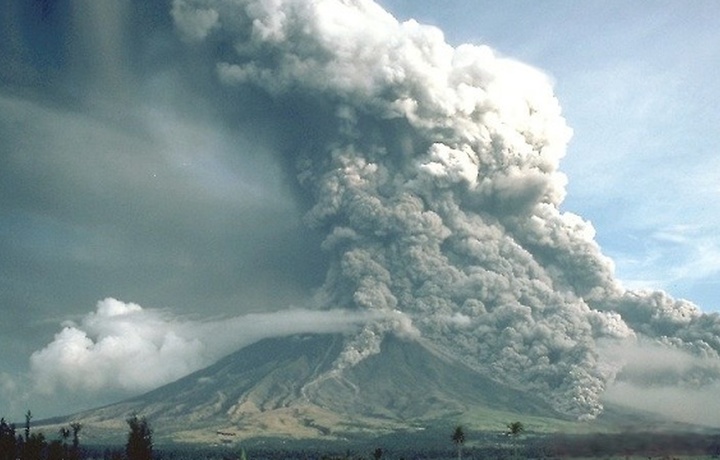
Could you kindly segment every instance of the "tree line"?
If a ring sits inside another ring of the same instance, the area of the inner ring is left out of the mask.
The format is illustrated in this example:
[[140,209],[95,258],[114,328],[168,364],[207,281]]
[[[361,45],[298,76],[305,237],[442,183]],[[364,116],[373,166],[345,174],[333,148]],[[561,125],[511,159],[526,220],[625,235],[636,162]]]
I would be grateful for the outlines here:
[[[43,432],[36,432],[31,429],[32,412],[28,410],[25,416],[25,422],[24,429],[19,434],[15,424],[7,422],[4,417],[0,419],[0,460],[81,460],[84,456],[80,443],[81,423],[74,422],[60,428],[57,433],[57,438],[49,441]],[[146,418],[134,415],[126,420],[129,428],[125,452],[124,460],[153,460],[153,449],[152,430]]]
[[[22,433],[18,433],[15,424],[7,423],[4,418],[0,419],[0,460],[80,460],[86,457],[85,453],[80,445],[80,435],[82,428],[82,424],[74,422],[57,430],[57,439],[48,441],[44,433],[33,431],[31,426],[32,414],[29,410],[25,416],[25,425]],[[152,430],[146,418],[134,415],[126,420],[129,430],[124,452],[124,456],[118,452],[113,453],[112,460],[153,460],[153,447]],[[458,460],[462,459],[462,447],[465,441],[465,434],[462,426],[457,426],[450,438],[457,448]],[[515,436],[524,430],[520,421],[508,425],[509,430],[508,434]],[[382,460],[384,449],[378,448],[372,454],[373,460]],[[245,460],[246,456],[244,450],[239,458]]]
[[[625,456],[640,455],[659,458],[674,455],[710,455],[714,458],[720,457],[720,435],[708,433],[662,433],[628,432],[609,434],[531,436],[529,440],[520,442],[520,437],[526,429],[521,422],[513,422],[506,425],[507,429],[503,434],[508,437],[510,442],[474,442],[472,447],[466,448],[467,434],[463,426],[456,426],[447,439],[456,447],[456,459],[473,458],[491,458],[513,460],[524,458],[598,458],[621,454]],[[42,432],[33,430],[31,425],[32,413],[27,411],[24,428],[18,429],[14,424],[6,422],[5,418],[0,419],[0,460],[82,460],[88,458],[103,458],[111,460],[154,460],[153,432],[147,420],[134,415],[126,420],[128,427],[127,441],[122,451],[119,446],[103,452],[96,446],[85,447],[81,445],[82,424],[75,422],[59,428],[56,433],[56,439],[49,440]],[[447,451],[422,448],[422,452],[397,445],[390,451],[380,448],[374,449],[369,457],[348,452],[344,454],[330,454],[325,450],[286,450],[268,445],[249,452],[253,460],[306,460],[310,459],[333,460],[383,460],[391,458],[403,458],[448,459]],[[177,460],[203,458],[207,459],[220,458],[227,460],[248,460],[244,447],[240,452],[234,449],[221,452],[215,449],[208,451],[206,446],[189,446],[171,446],[160,453],[160,457]]]

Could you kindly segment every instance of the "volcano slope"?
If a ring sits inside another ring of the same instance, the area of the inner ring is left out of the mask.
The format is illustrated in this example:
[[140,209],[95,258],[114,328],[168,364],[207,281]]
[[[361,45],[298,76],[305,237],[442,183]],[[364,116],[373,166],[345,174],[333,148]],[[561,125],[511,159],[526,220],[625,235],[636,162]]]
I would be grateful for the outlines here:
[[63,419],[83,422],[86,439],[98,442],[115,438],[125,432],[125,419],[134,414],[148,418],[159,441],[190,442],[217,442],[219,436],[236,440],[258,438],[320,439],[324,440],[355,439],[399,432],[411,432],[441,426],[445,429],[472,416],[488,417],[498,420],[498,430],[505,426],[500,422],[518,419],[564,424],[570,422],[533,395],[500,384],[457,361],[439,353],[420,341],[386,336],[380,352],[343,371],[333,370],[332,364],[343,350],[343,335],[312,334],[267,339],[257,342],[222,359],[213,365],[141,396],[101,408],[80,413]]

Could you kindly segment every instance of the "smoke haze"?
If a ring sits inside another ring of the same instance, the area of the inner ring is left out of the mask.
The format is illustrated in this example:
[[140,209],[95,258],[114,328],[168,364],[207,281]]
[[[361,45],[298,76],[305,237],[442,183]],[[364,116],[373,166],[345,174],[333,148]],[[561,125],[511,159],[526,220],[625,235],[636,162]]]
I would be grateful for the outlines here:
[[[615,278],[612,261],[602,253],[590,222],[561,209],[567,180],[559,167],[572,133],[564,119],[550,79],[539,70],[477,45],[450,46],[439,29],[413,21],[401,22],[370,0],[173,0],[163,41],[183,58],[147,77],[131,71],[138,56],[126,56],[128,2],[118,2],[115,9],[87,13],[92,3],[78,2],[77,9],[104,20],[92,26],[83,21],[77,32],[102,49],[79,51],[71,60],[89,68],[86,94],[96,115],[68,112],[13,96],[0,95],[0,105],[19,123],[29,119],[52,132],[53,147],[69,155],[47,157],[47,167],[59,169],[57,191],[73,183],[84,184],[72,203],[62,199],[45,205],[84,217],[87,225],[100,227],[118,218],[103,207],[103,194],[121,193],[133,203],[134,221],[119,223],[119,240],[131,247],[148,216],[166,226],[164,234],[190,233],[210,249],[199,256],[191,246],[178,250],[160,234],[143,257],[171,257],[203,282],[218,283],[218,299],[229,306],[254,302],[222,294],[243,274],[261,270],[264,283],[248,295],[259,303],[263,291],[274,291],[273,306],[295,304],[310,308],[243,317],[227,322],[190,322],[110,298],[98,303],[97,311],[65,326],[52,342],[32,354],[31,371],[40,391],[63,389],[141,391],[177,378],[259,338],[296,332],[346,332],[347,342],[335,370],[346,368],[377,352],[386,334],[418,338],[509,385],[537,393],[561,412],[586,420],[602,414],[604,400],[654,409],[663,397],[679,398],[692,388],[710,394],[720,382],[720,319],[666,293],[628,290]],[[24,173],[14,185],[28,187],[43,176],[19,154],[4,156],[4,164]],[[90,249],[102,252],[127,272],[133,261],[123,262],[123,247],[97,239]],[[42,151],[43,139],[9,136],[21,150]],[[235,254],[219,254],[215,239],[234,241]],[[152,289],[195,293],[192,287],[161,284]],[[86,246],[69,242],[73,258],[82,258]],[[674,406],[666,410],[684,420],[691,416]],[[663,360],[663,368],[644,368],[649,359]],[[175,206],[176,201],[192,202],[192,213]],[[292,258],[278,269],[268,259]],[[129,366],[140,355],[148,369]],[[198,306],[216,300],[189,296]],[[247,244],[234,235],[252,235]],[[171,40],[171,25],[181,40]],[[288,238],[287,248],[273,244]],[[719,423],[708,415],[702,422]],[[267,261],[256,266],[246,260]]]

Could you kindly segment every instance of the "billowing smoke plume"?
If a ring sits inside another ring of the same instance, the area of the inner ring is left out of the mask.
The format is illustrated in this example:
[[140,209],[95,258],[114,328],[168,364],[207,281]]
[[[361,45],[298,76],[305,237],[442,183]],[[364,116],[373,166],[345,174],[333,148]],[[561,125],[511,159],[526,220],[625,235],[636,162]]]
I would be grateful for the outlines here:
[[689,302],[677,301],[660,292],[628,292],[614,279],[612,262],[602,255],[590,224],[574,214],[559,211],[567,178],[557,169],[571,135],[547,77],[536,69],[497,55],[486,46],[449,46],[439,30],[411,21],[400,23],[370,0],[174,0],[171,14],[183,38],[206,53],[215,52],[217,77],[228,86],[228,94],[248,86],[264,91],[281,113],[303,127],[292,132],[292,143],[283,160],[294,165],[303,198],[311,197],[306,223],[327,233],[322,247],[332,259],[321,295],[324,306],[404,312],[413,325],[391,320],[374,321],[348,340],[339,368],[351,365],[376,352],[385,333],[416,328],[427,342],[509,383],[545,396],[558,410],[587,419],[602,412],[601,396],[623,363],[598,352],[600,342],[633,342],[644,336],[716,363],[720,349],[720,322],[717,316],[704,315]]

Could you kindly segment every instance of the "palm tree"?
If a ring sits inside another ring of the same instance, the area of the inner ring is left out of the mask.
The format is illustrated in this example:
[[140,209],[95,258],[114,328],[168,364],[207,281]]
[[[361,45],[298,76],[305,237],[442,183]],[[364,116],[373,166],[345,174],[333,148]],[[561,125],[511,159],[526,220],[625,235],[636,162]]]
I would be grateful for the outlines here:
[[516,422],[509,423],[507,426],[508,430],[507,434],[515,438],[519,436],[523,431],[524,433],[524,427],[522,423],[518,421],[514,421]]
[[80,458],[79,438],[79,434],[82,428],[82,424],[78,422],[74,422],[70,424],[73,436],[72,446],[71,457],[74,460]]
[[67,439],[69,439],[70,435],[70,429],[66,427],[61,427],[59,430],[59,434],[62,439],[64,443],[67,443]]
[[518,458],[518,451],[519,449],[517,441],[518,436],[524,432],[524,427],[522,423],[518,421],[507,424],[508,431],[506,433],[507,435],[512,437],[514,441],[513,440],[514,448],[514,457]]
[[68,451],[67,440],[69,439],[70,435],[70,429],[66,427],[61,427],[59,431],[59,434],[62,439],[62,444],[63,458],[68,458]]
[[462,426],[458,425],[455,429],[451,438],[456,445],[458,450],[458,460],[462,460],[462,446],[465,441],[465,434],[463,430]]
[[26,444],[29,441],[31,424],[30,423],[30,422],[32,418],[32,414],[30,410],[28,410],[25,416],[25,440]]

